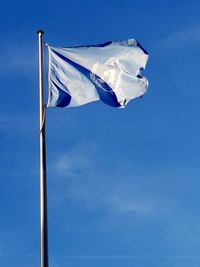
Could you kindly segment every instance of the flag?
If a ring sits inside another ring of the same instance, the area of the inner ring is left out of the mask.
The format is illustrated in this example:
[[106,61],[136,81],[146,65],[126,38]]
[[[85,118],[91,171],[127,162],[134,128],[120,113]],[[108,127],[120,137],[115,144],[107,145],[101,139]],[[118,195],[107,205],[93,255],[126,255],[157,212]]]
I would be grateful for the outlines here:
[[148,58],[148,54],[135,39],[130,39],[126,41],[108,42],[103,44],[63,48],[52,47],[48,46],[49,56],[49,88],[48,107],[74,107],[86,104],[90,102],[101,100],[103,102],[114,107],[124,107],[131,100],[137,97],[144,95],[148,86],[148,81],[145,77],[141,76],[141,70],[145,68]]

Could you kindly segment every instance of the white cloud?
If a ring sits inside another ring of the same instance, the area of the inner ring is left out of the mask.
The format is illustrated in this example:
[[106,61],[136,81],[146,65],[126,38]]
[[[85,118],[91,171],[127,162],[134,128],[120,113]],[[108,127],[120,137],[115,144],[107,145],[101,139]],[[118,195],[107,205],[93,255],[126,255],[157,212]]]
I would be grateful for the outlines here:
[[139,214],[151,213],[154,211],[155,207],[155,203],[150,199],[146,199],[141,197],[141,200],[138,196],[134,198],[133,196],[117,195],[116,197],[113,193],[113,195],[109,196],[104,200],[106,200],[106,204],[110,207],[111,210],[122,213],[141,213]]
[[83,157],[85,156],[80,154],[82,153],[76,155],[73,151],[72,153],[68,154],[65,154],[60,157],[56,163],[55,167],[59,175],[72,176],[76,176],[77,171],[89,171],[90,169],[91,163],[91,159],[87,157]]
[[56,188],[57,193],[54,191],[57,196],[57,202],[53,197],[54,204],[59,205],[59,202],[67,201],[69,199],[74,202],[80,203],[83,208],[89,210],[96,210],[101,211],[109,216],[115,215],[116,216],[123,216],[123,214],[128,214],[131,216],[150,216],[155,213],[160,214],[168,212],[171,207],[169,208],[163,199],[153,195],[136,182],[133,178],[132,170],[124,177],[125,174],[117,167],[117,163],[113,162],[111,166],[104,172],[103,168],[104,164],[101,159],[96,156],[98,153],[97,146],[90,144],[84,144],[76,147],[70,153],[62,155],[59,157],[54,165],[54,180],[50,180],[53,184],[53,189],[55,189],[55,184],[58,184],[56,177],[61,177],[62,188]]

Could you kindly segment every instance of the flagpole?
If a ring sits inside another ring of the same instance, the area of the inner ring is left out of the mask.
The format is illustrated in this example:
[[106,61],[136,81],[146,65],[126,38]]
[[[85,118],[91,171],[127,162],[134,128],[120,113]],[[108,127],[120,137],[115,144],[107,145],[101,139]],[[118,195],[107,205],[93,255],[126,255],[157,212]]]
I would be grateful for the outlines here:
[[39,59],[39,109],[40,131],[40,267],[48,267],[48,241],[47,218],[47,198],[46,177],[46,157],[45,134],[45,110],[44,99],[43,76],[43,48],[42,37],[44,33],[44,32],[40,30],[37,32],[38,36]]

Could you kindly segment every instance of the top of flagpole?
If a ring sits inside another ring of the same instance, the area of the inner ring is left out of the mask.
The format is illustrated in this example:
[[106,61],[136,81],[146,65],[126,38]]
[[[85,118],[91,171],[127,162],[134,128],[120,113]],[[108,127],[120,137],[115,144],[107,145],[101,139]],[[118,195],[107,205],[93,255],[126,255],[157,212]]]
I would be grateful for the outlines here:
[[37,32],[38,36],[39,34],[43,35],[44,33],[44,31],[42,30],[38,30]]

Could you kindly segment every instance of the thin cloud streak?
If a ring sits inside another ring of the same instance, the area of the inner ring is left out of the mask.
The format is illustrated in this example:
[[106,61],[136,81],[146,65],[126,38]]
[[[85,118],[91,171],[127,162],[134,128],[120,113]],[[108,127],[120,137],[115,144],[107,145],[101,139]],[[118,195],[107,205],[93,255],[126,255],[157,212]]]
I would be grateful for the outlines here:
[[132,254],[130,255],[57,255],[57,256],[70,260],[77,260],[77,261],[81,260],[85,261],[102,260],[121,260],[140,259],[150,259],[165,260],[172,261],[170,260],[187,261],[198,261],[200,260],[200,256],[194,255],[189,256],[179,255],[136,255]]
[[0,74],[6,75],[6,74],[10,75],[10,73],[17,74],[22,74],[22,75],[30,73],[31,74],[35,71],[37,70],[37,47],[30,44],[23,44],[23,42],[21,43],[14,43],[5,45],[1,45],[0,71]]
[[200,45],[200,34],[199,36],[200,28],[200,23],[196,23],[198,24],[188,26],[178,30],[178,31],[172,33],[156,41],[152,48],[152,50],[177,50],[177,49],[181,50],[186,48]]
[[[4,132],[9,133],[16,134],[20,132],[27,132],[25,133],[32,131],[37,122],[35,122],[37,121],[29,116],[31,115],[24,116],[23,114],[5,113],[0,113],[0,132]],[[14,128],[14,132],[13,130]]]
[[36,258],[39,256],[36,254],[25,254],[27,253],[23,254],[13,254],[15,253],[8,254],[10,253],[6,254],[7,253],[3,254],[0,254],[0,257],[3,258],[11,258],[9,257],[16,258],[25,258],[23,257],[32,258]]

